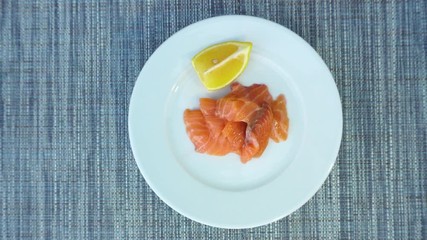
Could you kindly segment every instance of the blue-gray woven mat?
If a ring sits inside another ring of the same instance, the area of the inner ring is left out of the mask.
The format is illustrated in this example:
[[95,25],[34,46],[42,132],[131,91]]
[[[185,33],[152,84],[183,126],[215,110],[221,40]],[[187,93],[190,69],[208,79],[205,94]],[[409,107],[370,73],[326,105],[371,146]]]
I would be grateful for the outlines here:
[[[333,239],[427,239],[427,2],[419,0],[397,1],[232,1],[220,0],[198,1],[45,1],[39,0],[29,1],[1,0],[0,5],[0,128],[1,133],[0,194],[0,239],[129,239]],[[342,99],[344,123],[344,132],[338,160],[329,177],[315,197],[293,214],[271,225],[245,230],[226,230],[207,227],[181,216],[162,202],[150,189],[139,172],[132,155],[127,135],[127,111],[132,88],[144,63],[157,47],[173,33],[198,20],[225,14],[245,14],[266,18],[289,28],[301,36],[315,48],[332,71]]]

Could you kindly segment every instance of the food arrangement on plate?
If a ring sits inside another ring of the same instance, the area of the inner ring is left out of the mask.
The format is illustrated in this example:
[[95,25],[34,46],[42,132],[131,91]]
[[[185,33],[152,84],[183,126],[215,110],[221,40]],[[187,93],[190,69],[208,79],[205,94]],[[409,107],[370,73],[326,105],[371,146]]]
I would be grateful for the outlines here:
[[242,163],[246,163],[253,158],[260,157],[268,145],[270,137],[274,142],[285,141],[288,135],[289,120],[286,108],[286,99],[282,93],[274,100],[265,84],[253,84],[249,86],[245,86],[237,82],[233,82],[245,69],[249,60],[252,43],[246,42],[236,42],[232,41],[213,45],[203,50],[193,58],[192,63],[201,81],[207,89],[213,91],[230,85],[231,92],[219,99],[205,98],[199,98],[200,109],[191,110],[187,108],[184,112],[184,119],[187,134],[193,144],[196,152],[219,156],[234,153],[238,154]]
[[[135,160],[144,178],[153,191],[168,205],[186,217],[207,225],[224,228],[248,228],[264,225],[285,217],[298,209],[316,193],[329,174],[338,154],[342,132],[342,110],[339,93],[331,73],[322,59],[310,45],[290,30],[276,23],[261,18],[246,16],[221,16],[200,21],[180,30],[163,43],[145,63],[135,84],[129,106],[128,129],[130,142]],[[223,42],[232,39],[251,42]]]

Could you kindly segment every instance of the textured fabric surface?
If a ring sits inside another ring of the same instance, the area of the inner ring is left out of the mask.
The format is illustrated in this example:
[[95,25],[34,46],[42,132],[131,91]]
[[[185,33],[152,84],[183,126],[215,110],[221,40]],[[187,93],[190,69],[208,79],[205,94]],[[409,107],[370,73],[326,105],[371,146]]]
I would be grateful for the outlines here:
[[[422,0],[392,1],[227,1],[223,0],[195,1],[60,1],[30,1],[2,0],[0,4],[0,209],[0,239],[7,239],[289,239],[427,239],[427,2]],[[164,204],[151,190],[139,172],[132,155],[127,132],[127,115],[129,99],[138,74],[147,59],[160,44],[175,32],[192,23],[210,17],[225,14],[241,14],[257,16],[271,20],[289,28],[301,36],[315,48],[332,71],[342,99],[344,124],[343,139],[338,159],[328,179],[316,195],[298,211],[280,221],[261,227],[243,230],[226,230],[208,227],[185,218]]]

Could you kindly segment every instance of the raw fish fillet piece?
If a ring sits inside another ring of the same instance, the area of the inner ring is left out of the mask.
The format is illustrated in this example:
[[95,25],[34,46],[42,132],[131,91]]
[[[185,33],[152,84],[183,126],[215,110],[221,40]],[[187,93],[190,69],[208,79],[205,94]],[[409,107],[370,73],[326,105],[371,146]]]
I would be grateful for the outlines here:
[[237,122],[239,121],[248,123],[250,121],[251,117],[260,107],[255,103],[251,101],[241,98],[229,97],[225,97],[217,100],[216,111],[216,116],[227,120],[228,121],[232,121]]
[[273,101],[272,105],[272,109],[274,118],[273,121],[273,125],[270,137],[276,142],[284,141],[286,140],[288,135],[289,119],[287,113],[286,104],[286,100],[283,94],[282,94],[277,97],[277,99]]
[[227,138],[231,145],[233,150],[232,151],[238,154],[242,153],[241,152],[241,149],[245,141],[246,128],[247,124],[243,122],[227,122],[227,123],[222,131],[222,132],[226,138]]
[[256,104],[260,106],[263,102],[267,102],[268,104],[272,104],[273,99],[269,91],[267,86],[264,84],[254,84],[252,85],[247,87],[237,82],[235,82],[231,84],[231,91],[229,95],[231,95],[240,98],[244,98],[251,101],[255,102]]
[[202,113],[200,110],[190,110],[188,109],[184,111],[184,122],[186,126],[186,131],[191,141],[194,145],[196,151],[202,153],[206,152],[206,151],[210,136],[210,132],[207,126],[206,122]]
[[220,156],[225,155],[232,151],[232,146],[224,134],[222,134],[222,129],[218,130],[220,134],[213,134],[209,128],[204,116],[200,110],[190,110],[186,109],[184,113],[184,121],[186,128],[187,134],[194,145],[196,151],[202,153],[206,153],[212,155]]
[[256,113],[252,115],[251,119],[247,126],[246,131],[245,138],[245,142],[242,147],[241,154],[241,162],[245,163],[254,157],[258,157],[261,156],[267,146],[271,131],[272,127],[273,118],[273,114],[270,106],[268,103],[264,102],[261,107]]
[[204,116],[206,116],[215,115],[216,105],[217,100],[209,98],[200,98],[199,101],[200,106],[200,110],[201,110]]

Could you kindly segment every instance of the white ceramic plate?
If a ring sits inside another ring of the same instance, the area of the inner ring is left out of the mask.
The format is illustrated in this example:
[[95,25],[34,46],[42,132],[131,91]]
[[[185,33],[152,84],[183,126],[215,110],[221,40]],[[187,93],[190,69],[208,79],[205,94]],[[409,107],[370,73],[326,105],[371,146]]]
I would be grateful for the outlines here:
[[[129,107],[129,133],[131,145],[137,164],[146,181],[158,196],[168,205],[186,217],[207,225],[224,228],[246,228],[264,225],[285,217],[303,205],[316,193],[327,177],[337,157],[342,133],[342,113],[340,99],[334,80],[326,65],[315,51],[301,38],[283,26],[263,19],[246,16],[223,16],[204,20],[186,27],[169,38],[154,52],[141,71],[134,88]],[[278,144],[271,141],[261,158],[253,160],[246,164],[240,163],[238,155],[232,154],[222,157],[217,157],[196,153],[185,131],[183,113],[186,108],[198,108],[198,98],[203,97],[219,97],[225,94],[228,89],[210,93],[203,87],[191,65],[191,59],[197,52],[210,45],[228,40],[249,41],[253,43],[251,58],[245,71],[237,80],[243,84],[266,83],[274,97],[283,92],[287,99],[290,122],[289,137],[287,141]]]

